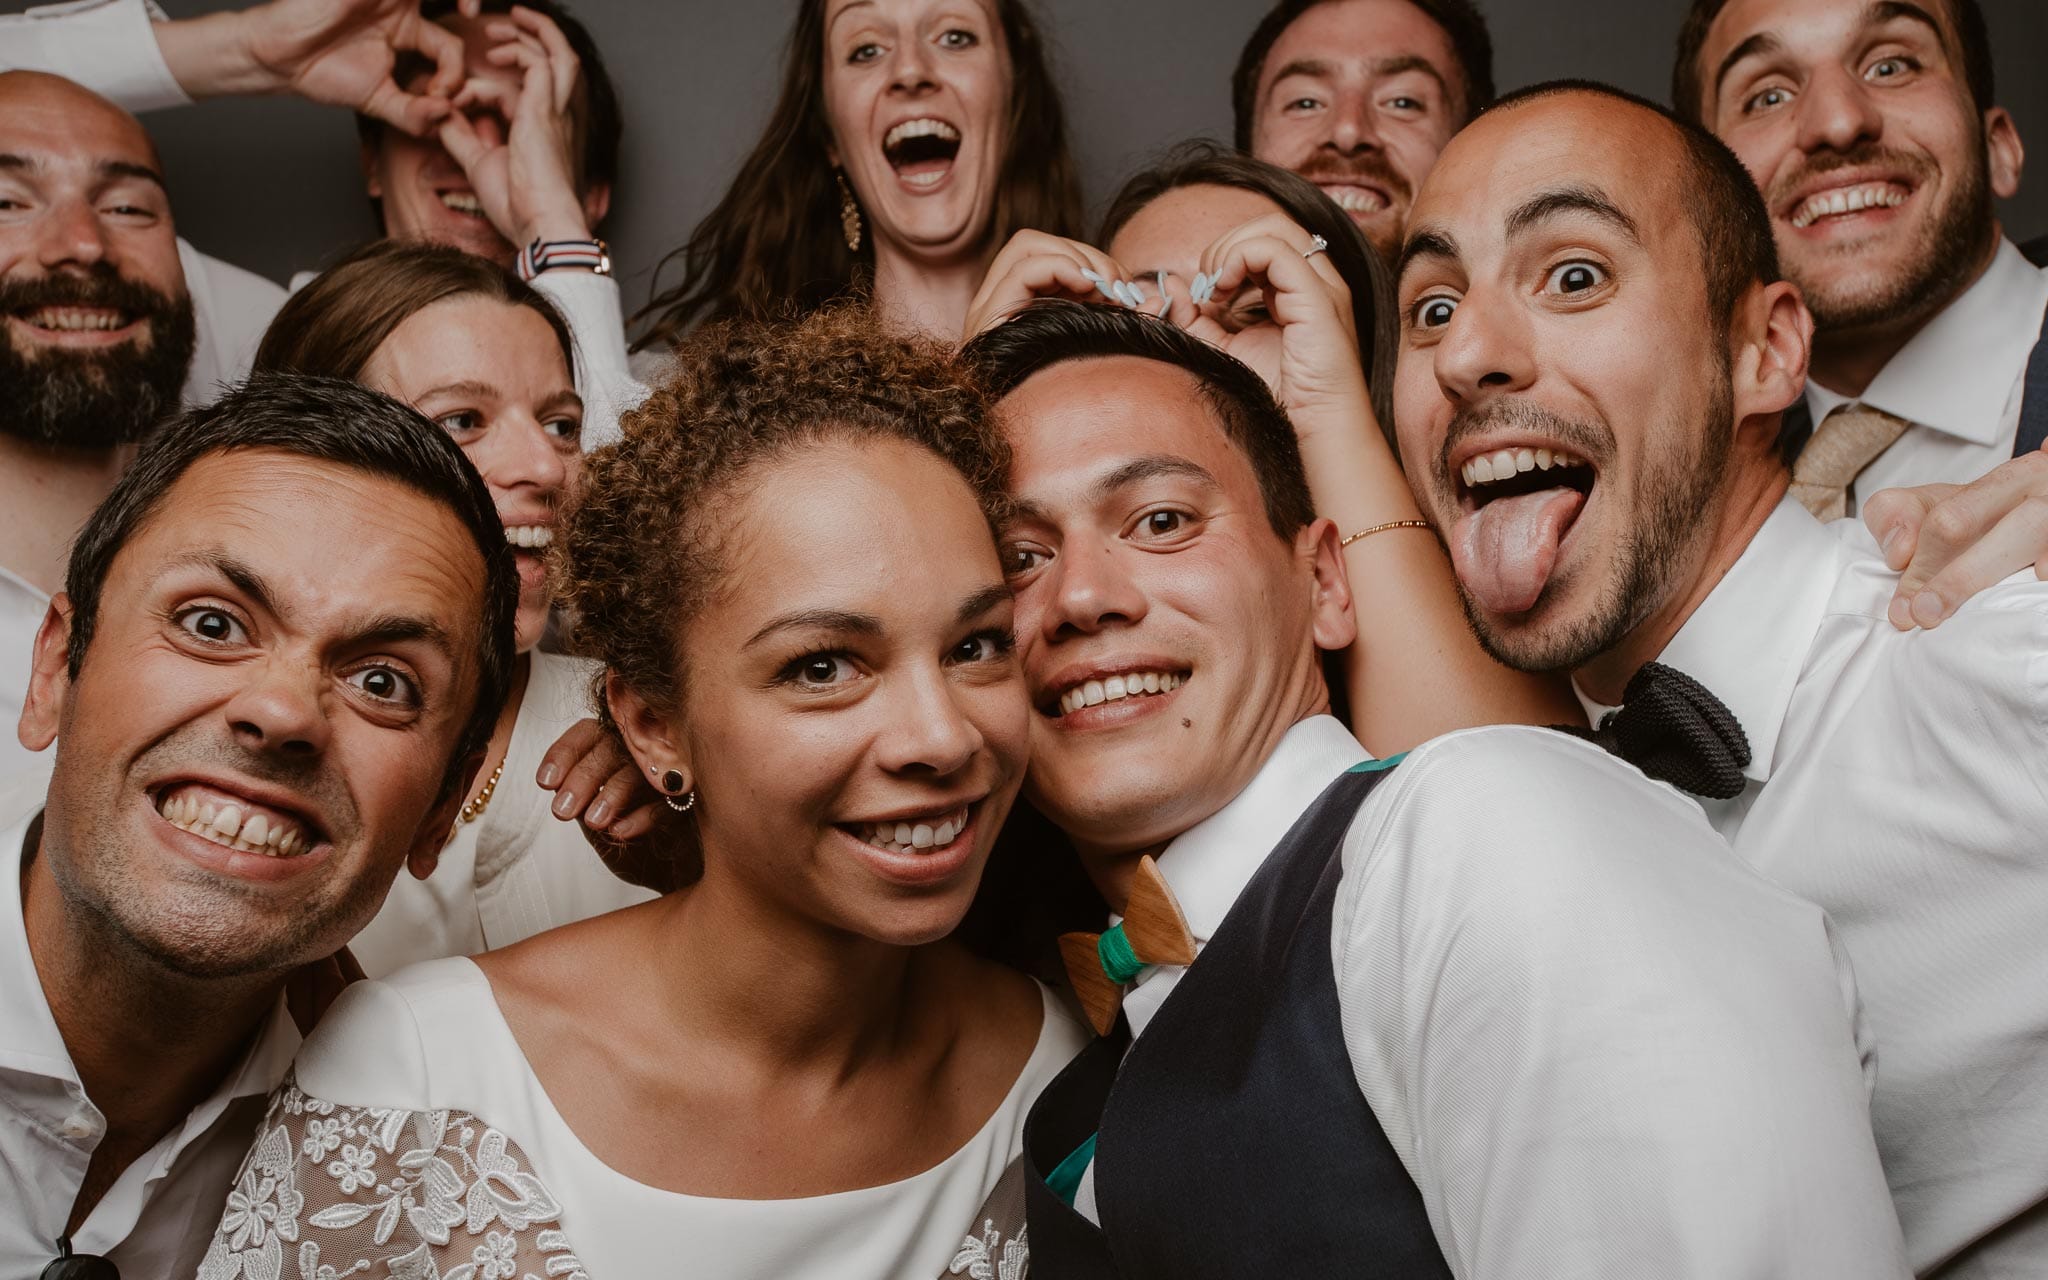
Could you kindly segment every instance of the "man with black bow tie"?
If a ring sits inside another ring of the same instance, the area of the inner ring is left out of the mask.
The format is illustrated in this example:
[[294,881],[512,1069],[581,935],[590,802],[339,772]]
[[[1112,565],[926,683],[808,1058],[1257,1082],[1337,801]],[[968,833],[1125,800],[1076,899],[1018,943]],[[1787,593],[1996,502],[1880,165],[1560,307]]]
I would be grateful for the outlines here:
[[[1352,603],[1333,522],[1315,517],[1291,424],[1255,373],[1168,322],[1118,309],[1041,301],[971,343],[966,353],[1001,396],[1016,514],[1003,533],[1022,661],[1034,703],[1029,798],[1069,836],[1119,919],[1101,934],[1062,939],[1074,986],[1103,1036],[1041,1095],[1025,1128],[1026,1194],[1033,1273],[1069,1279],[1295,1276],[1868,1277],[1903,1275],[1902,1251],[1870,1128],[1851,981],[1821,912],[1740,865],[1688,801],[1585,742],[1539,728],[1501,725],[1446,735],[1396,759],[1372,760],[1330,711],[1318,653],[1352,642]],[[1429,537],[1394,521],[1369,536]]]
[[1880,1056],[1873,1120],[1914,1267],[1947,1275],[2040,1275],[2048,1259],[2048,893],[2048,584],[2022,574],[1978,595],[1934,631],[1899,632],[1885,616],[1897,577],[1859,523],[1819,524],[1793,496],[1776,446],[1782,412],[1800,397],[1813,323],[1796,289],[1781,279],[1765,206],[1734,156],[1712,137],[1655,106],[1598,86],[1563,84],[1512,95],[1452,144],[1420,195],[1401,261],[1403,339],[1394,398],[1412,485],[1449,541],[1472,623],[1495,656],[1525,670],[1570,670],[1601,740],[1653,773],[1700,793],[1708,816],[1746,862],[1827,910],[1852,959]]

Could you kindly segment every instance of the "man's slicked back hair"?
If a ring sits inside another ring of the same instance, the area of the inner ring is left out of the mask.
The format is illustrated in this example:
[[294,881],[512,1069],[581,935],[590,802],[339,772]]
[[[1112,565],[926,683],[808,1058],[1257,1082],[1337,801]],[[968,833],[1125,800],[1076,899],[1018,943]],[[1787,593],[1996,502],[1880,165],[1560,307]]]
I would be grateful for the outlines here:
[[1731,321],[1736,304],[1752,284],[1770,284],[1782,278],[1774,235],[1764,200],[1747,168],[1723,142],[1699,125],[1680,117],[1667,107],[1611,85],[1589,80],[1568,79],[1540,83],[1505,95],[1490,110],[1497,113],[1531,101],[1569,93],[1586,93],[1622,101],[1650,112],[1668,122],[1680,142],[1686,162],[1685,202],[1699,241],[1711,316],[1723,328]]
[[[1484,17],[1472,0],[1406,0],[1444,31],[1452,47],[1462,85],[1463,113],[1457,124],[1464,124],[1495,101],[1491,36]],[[1244,45],[1232,77],[1232,98],[1235,122],[1234,137],[1238,150],[1250,151],[1260,85],[1266,60],[1274,44],[1293,22],[1311,9],[1334,0],[1281,0],[1259,22]]]
[[[1706,98],[1709,88],[1709,70],[1700,64],[1709,30],[1730,0],[1692,0],[1678,36],[1671,77],[1672,104],[1681,119],[1705,125],[1708,117]],[[1937,6],[1945,6],[1957,33],[1964,81],[1979,114],[1996,104],[1994,65],[1987,24],[1978,0],[1933,0]]]
[[[403,403],[349,381],[275,374],[257,375],[210,406],[185,413],[156,431],[80,532],[71,552],[64,586],[73,608],[67,658],[71,678],[78,678],[96,626],[101,589],[119,553],[153,518],[178,480],[200,459],[233,450],[263,449],[351,468],[403,485],[451,510],[471,533],[485,569],[478,697],[443,782],[446,788],[459,782],[462,762],[484,751],[510,689],[514,657],[513,618],[519,591],[516,567],[487,487],[446,432]],[[336,573],[346,573],[345,561],[337,560]]]
[[960,353],[991,397],[1001,399],[1039,372],[1069,361],[1122,356],[1150,360],[1180,368],[1192,376],[1223,431],[1248,460],[1257,479],[1271,527],[1283,540],[1290,540],[1316,518],[1293,426],[1261,377],[1244,364],[1166,320],[1130,310],[1063,299],[1039,299],[1018,310],[1008,321],[976,337]]

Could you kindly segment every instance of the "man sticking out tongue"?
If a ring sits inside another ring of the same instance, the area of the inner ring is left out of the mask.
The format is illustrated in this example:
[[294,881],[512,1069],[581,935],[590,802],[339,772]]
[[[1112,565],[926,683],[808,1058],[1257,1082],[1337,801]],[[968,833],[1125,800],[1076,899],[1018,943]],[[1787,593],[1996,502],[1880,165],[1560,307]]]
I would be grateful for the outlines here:
[[2048,1007],[2037,998],[2048,976],[2048,878],[2041,832],[2048,829],[2048,585],[2025,573],[1982,592],[1936,631],[1899,632],[1885,616],[1898,578],[1859,521],[1821,525],[1788,492],[1779,425],[1804,385],[1813,322],[1796,288],[1781,278],[1765,205],[1738,160],[1711,136],[1654,106],[1602,86],[1567,83],[1512,94],[1452,142],[1418,195],[1400,261],[1402,336],[1394,400],[1411,485],[1450,545],[1470,622],[1494,656],[1525,671],[1570,671],[1600,741],[1655,776],[1693,792],[1740,858],[1828,911],[1854,967],[1880,1055],[1872,1121],[1916,1272],[2048,1274],[2048,1053]]

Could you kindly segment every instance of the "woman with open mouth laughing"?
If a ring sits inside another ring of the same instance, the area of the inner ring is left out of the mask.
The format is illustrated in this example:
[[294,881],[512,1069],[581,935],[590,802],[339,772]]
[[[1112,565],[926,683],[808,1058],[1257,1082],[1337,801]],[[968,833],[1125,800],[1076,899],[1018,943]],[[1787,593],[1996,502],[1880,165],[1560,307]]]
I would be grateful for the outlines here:
[[891,329],[950,339],[956,336],[995,250],[1022,227],[1071,236],[1080,226],[1079,193],[1059,99],[1034,25],[1020,0],[802,0],[786,53],[781,93],[766,130],[715,209],[665,262],[678,265],[682,278],[634,319],[651,322],[635,349],[665,352],[699,320],[776,315],[846,296],[869,295]]
[[[273,321],[255,357],[256,371],[289,371],[358,381],[412,405],[447,430],[482,475],[497,507],[520,574],[514,687],[449,839],[435,859],[417,860],[394,884],[382,910],[350,945],[350,952],[370,976],[382,976],[410,963],[507,945],[551,927],[645,900],[652,893],[621,881],[593,854],[574,824],[550,819],[551,794],[534,783],[545,750],[585,714],[594,663],[538,649],[552,603],[545,558],[561,509],[580,485],[582,404],[572,383],[571,337],[548,301],[490,261],[447,247],[385,240],[356,251],[293,294]],[[642,808],[615,826],[630,834],[651,824],[653,812]]]
[[[604,717],[669,805],[694,825],[702,874],[671,894],[478,956],[436,961],[348,989],[313,1034],[259,1132],[206,1275],[232,1275],[236,1255],[294,1238],[305,1274],[413,1274],[671,1276],[772,1280],[1022,1275],[1021,1183],[1007,1179],[1029,1102],[1082,1045],[1084,1033],[1043,987],[952,942],[1023,777],[1031,711],[1012,636],[1012,602],[993,539],[1007,457],[983,399],[943,348],[884,336],[866,310],[829,307],[796,324],[721,325],[687,343],[675,377],[626,419],[623,442],[594,453],[556,554],[580,639],[605,661]],[[236,1228],[261,1214],[271,1234]]]

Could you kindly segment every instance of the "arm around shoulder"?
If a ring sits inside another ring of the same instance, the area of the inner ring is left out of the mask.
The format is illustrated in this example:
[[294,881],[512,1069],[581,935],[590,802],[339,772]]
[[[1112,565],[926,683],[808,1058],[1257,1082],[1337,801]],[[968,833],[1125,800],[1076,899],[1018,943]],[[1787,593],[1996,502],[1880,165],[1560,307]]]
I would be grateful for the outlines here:
[[1346,1041],[1360,1086],[1421,1190],[1440,1244],[1460,1277],[1554,1276],[1769,1277],[1905,1275],[1899,1232],[1872,1136],[1850,992],[1820,912],[1756,876],[1719,840],[1692,802],[1579,740],[1533,729],[1494,728],[1449,736],[1416,751],[1366,804],[1347,839],[1332,942]]

